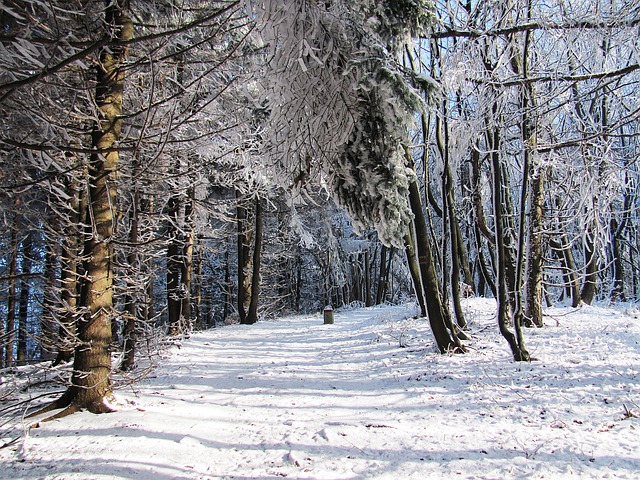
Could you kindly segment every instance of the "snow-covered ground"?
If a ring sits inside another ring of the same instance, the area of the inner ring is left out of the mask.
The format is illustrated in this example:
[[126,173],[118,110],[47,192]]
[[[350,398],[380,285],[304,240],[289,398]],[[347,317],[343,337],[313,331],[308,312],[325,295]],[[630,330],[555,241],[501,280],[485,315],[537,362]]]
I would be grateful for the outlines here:
[[497,335],[493,300],[469,299],[466,308],[473,336],[467,355],[437,355],[426,322],[411,318],[413,307],[389,307],[336,312],[334,325],[323,325],[321,315],[283,318],[250,326],[235,325],[199,333],[171,348],[158,368],[141,382],[118,390],[118,397],[126,406],[116,413],[97,416],[83,412],[29,429],[30,422],[5,417],[0,445],[20,436],[17,442],[0,450],[0,477],[4,479],[257,479],[282,477],[302,479],[414,478],[419,479],[640,478],[640,322],[635,311],[618,307],[555,308],[547,310],[546,328],[526,330],[527,346],[537,362],[513,363],[505,341]]

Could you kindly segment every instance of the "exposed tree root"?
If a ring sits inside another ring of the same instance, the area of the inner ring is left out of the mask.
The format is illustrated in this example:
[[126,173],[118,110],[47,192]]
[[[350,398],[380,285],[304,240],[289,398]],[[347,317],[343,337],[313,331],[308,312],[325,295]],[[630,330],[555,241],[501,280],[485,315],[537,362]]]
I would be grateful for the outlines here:
[[55,414],[45,418],[39,422],[46,422],[63,418],[79,411],[80,410],[80,406],[76,404],[71,404],[65,408],[61,411]]
[[67,390],[61,397],[42,408],[26,416],[25,418],[32,418],[49,412],[55,410],[61,409],[69,406],[73,399],[73,394],[71,390]]
[[106,403],[105,399],[96,400],[85,405],[79,402],[77,390],[71,389],[66,392],[58,399],[54,401],[42,408],[26,416],[25,418],[32,418],[55,410],[62,409],[62,410],[35,423],[31,426],[37,427],[39,423],[60,419],[68,416],[81,410],[85,409],[94,414],[111,413],[116,411]]

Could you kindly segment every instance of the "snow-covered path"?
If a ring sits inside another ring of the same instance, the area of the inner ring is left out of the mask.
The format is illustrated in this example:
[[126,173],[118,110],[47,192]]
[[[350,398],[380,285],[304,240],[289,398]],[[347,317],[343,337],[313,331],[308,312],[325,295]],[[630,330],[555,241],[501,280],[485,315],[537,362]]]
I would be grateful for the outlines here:
[[427,323],[412,319],[410,307],[387,307],[337,313],[335,325],[322,325],[322,317],[290,317],[249,326],[236,325],[197,334],[176,347],[158,369],[143,382],[119,391],[118,398],[134,402],[115,414],[96,416],[83,412],[33,429],[15,450],[1,449],[2,478],[43,479],[215,479],[219,478],[254,479],[282,477],[306,479],[409,478],[640,478],[640,421],[632,415],[640,415],[640,321],[621,310],[591,307],[553,310],[544,329],[527,331],[528,348],[540,360],[527,364],[512,363],[505,343],[495,333],[492,300],[474,299],[466,307],[474,331],[473,348],[467,355],[443,356],[435,353]]

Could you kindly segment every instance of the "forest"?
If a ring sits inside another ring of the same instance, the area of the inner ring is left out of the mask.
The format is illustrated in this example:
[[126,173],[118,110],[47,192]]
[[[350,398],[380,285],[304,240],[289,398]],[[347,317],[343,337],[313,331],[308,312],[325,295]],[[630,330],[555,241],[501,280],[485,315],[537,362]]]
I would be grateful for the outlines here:
[[640,5],[634,0],[357,0],[86,1],[6,0],[0,4],[0,212],[0,368],[5,376],[33,363],[73,365],[65,392],[46,409],[61,417],[85,408],[94,413],[109,412],[113,372],[136,374],[141,359],[154,354],[160,344],[204,329],[233,324],[250,325],[287,314],[415,301],[441,353],[465,353],[470,341],[462,302],[471,296],[496,299],[496,325],[514,361],[530,361],[526,341],[529,329],[545,328],[544,309],[561,303],[576,307],[601,302],[637,302],[640,298],[640,228],[638,123],[640,118]]

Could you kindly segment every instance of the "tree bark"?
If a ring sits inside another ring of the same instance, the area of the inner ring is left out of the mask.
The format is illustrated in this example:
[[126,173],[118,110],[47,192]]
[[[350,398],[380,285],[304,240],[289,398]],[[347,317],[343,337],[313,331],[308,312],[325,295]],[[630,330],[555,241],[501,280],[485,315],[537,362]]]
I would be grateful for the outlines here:
[[[514,294],[515,300],[514,325],[519,344],[523,344],[521,324],[542,326],[542,312],[541,308],[542,296],[542,204],[543,200],[542,181],[542,171],[535,172],[534,158],[537,139],[532,110],[536,108],[533,88],[531,84],[523,84],[520,89],[521,131],[523,150],[523,174],[520,199],[520,206],[518,230],[518,240]],[[529,76],[529,56],[530,32],[526,31],[524,35],[522,54],[518,55],[519,45],[513,45],[512,64],[514,73],[525,79]],[[525,283],[524,305],[521,290],[523,279],[525,256],[525,250],[529,253],[527,269],[529,274]],[[532,212],[527,225],[527,202],[529,198]],[[530,18],[530,5],[527,1],[526,10]],[[528,235],[529,245],[525,246]],[[529,231],[527,236],[527,226]]]
[[116,179],[119,157],[116,147],[120,138],[122,125],[122,105],[125,76],[124,62],[127,48],[121,43],[133,38],[134,26],[128,15],[128,0],[107,1],[105,20],[111,38],[120,41],[102,49],[97,73],[96,102],[100,116],[92,135],[92,145],[97,152],[90,157],[89,176],[89,200],[88,204],[90,224],[87,229],[83,256],[86,274],[83,282],[80,300],[82,315],[78,322],[78,345],[75,350],[73,371],[70,385],[61,398],[39,413],[57,408],[67,408],[48,419],[59,418],[84,408],[93,413],[102,413],[112,411],[108,401],[112,398],[110,345],[111,339],[111,321],[114,314],[113,290],[112,240],[116,218]]
[[86,224],[88,211],[86,190],[80,188],[78,182],[75,178],[70,178],[67,184],[67,193],[71,199],[68,210],[69,224],[63,228],[63,234],[60,265],[61,269],[60,278],[61,292],[60,296],[62,313],[59,322],[59,329],[57,341],[57,354],[53,366],[71,361],[76,344],[79,295],[80,286],[79,281],[83,267],[79,259],[81,243],[81,227]]
[[223,320],[226,320],[229,316],[232,302],[231,297],[231,271],[229,250],[228,243],[225,252],[224,282],[223,299]]
[[200,238],[197,238],[198,242],[197,243],[198,248],[194,252],[193,270],[194,274],[194,285],[193,306],[194,310],[193,315],[195,319],[198,329],[203,329],[207,327],[202,307],[203,273],[203,265],[201,241]]
[[261,257],[263,237],[263,212],[261,200],[256,197],[255,212],[255,219],[254,242],[251,288],[251,293],[249,307],[246,319],[246,324],[253,324],[257,322],[258,318],[257,314],[260,289],[260,279]]
[[19,204],[17,197],[14,203],[14,215],[13,224],[11,228],[11,254],[9,264],[9,283],[7,297],[7,313],[5,325],[5,334],[0,340],[4,345],[4,367],[9,368],[13,367],[15,363],[14,355],[15,351],[16,316],[17,296],[17,265],[19,249],[18,242],[19,244],[18,236],[20,229],[20,224],[19,215],[16,208]]
[[590,228],[588,228],[585,237],[584,251],[585,261],[585,278],[580,295],[582,301],[587,304],[591,304],[595,296],[597,280],[598,264],[598,260],[595,248],[595,242],[594,235]]
[[237,307],[241,325],[247,323],[247,312],[250,305],[251,293],[251,278],[249,275],[252,259],[250,255],[251,230],[248,224],[248,217],[247,210],[243,203],[240,192],[236,190],[236,199],[238,203],[236,208],[237,218],[237,249],[238,259],[237,270],[238,288]]
[[376,293],[376,297],[375,304],[377,305],[381,304],[386,293],[386,274],[387,254],[388,248],[383,244],[381,251],[380,259],[379,266],[380,264]]
[[504,196],[507,186],[503,179],[503,170],[498,152],[495,148],[499,143],[498,139],[494,137],[493,142],[494,150],[492,157],[493,185],[493,200],[497,261],[497,301],[498,307],[497,318],[500,332],[510,346],[515,361],[528,361],[530,357],[524,346],[522,339],[513,334],[508,327],[511,301],[509,297],[509,274],[507,263],[510,261],[505,243],[504,221],[504,212],[503,207],[505,200]]
[[46,242],[44,276],[46,284],[43,294],[43,305],[40,323],[40,334],[38,338],[38,342],[40,354],[40,361],[53,362],[56,354],[56,339],[58,327],[55,318],[54,312],[57,306],[56,294],[60,291],[60,286],[57,275],[59,254],[58,251],[59,245],[58,241],[47,237]]
[[550,246],[558,252],[560,258],[566,281],[570,296],[572,299],[572,307],[577,308],[581,302],[581,297],[575,262],[570,244],[566,240],[564,235],[561,235],[560,240],[552,238],[549,240]]
[[187,201],[185,205],[185,237],[183,242],[181,255],[182,259],[181,264],[181,314],[184,324],[184,328],[190,330],[192,326],[192,300],[191,296],[193,272],[193,257],[195,241],[195,232],[194,207],[195,191],[192,186],[187,193]]
[[[456,331],[446,310],[446,306],[442,302],[442,296],[432,253],[417,180],[414,176],[409,185],[409,200],[411,209],[414,215],[414,222],[417,250],[424,298],[430,324],[437,345],[441,353],[454,350],[465,351],[463,346],[456,335]],[[410,153],[406,151],[406,157],[411,167],[415,171]]]
[[626,301],[624,285],[624,269],[623,264],[621,239],[627,222],[624,220],[619,224],[615,218],[612,218],[610,222],[610,232],[612,249],[613,285],[611,293],[611,299],[614,301]]
[[[489,286],[494,298],[497,298],[497,288],[494,279],[495,277],[490,265],[487,264],[483,249],[483,237],[477,224],[475,227],[475,234],[477,253],[477,260],[482,278]],[[480,294],[484,293],[481,289]],[[491,248],[490,244],[488,248]]]
[[300,311],[301,300],[302,290],[302,260],[300,254],[300,245],[297,249],[296,264],[296,269],[295,306],[296,311]]
[[181,320],[182,314],[182,304],[180,288],[180,275],[182,267],[182,243],[179,239],[180,235],[178,226],[180,221],[180,201],[175,194],[168,200],[168,212],[169,220],[168,224],[169,234],[169,244],[167,248],[166,284],[167,298],[167,306],[169,330],[169,335],[173,336],[182,334]]
[[489,241],[490,244],[495,245],[495,239],[494,234],[487,225],[482,199],[481,188],[481,165],[480,152],[477,147],[472,147],[471,154],[472,180],[472,198],[474,210],[476,227],[485,239]]
[[30,277],[32,268],[33,244],[32,232],[29,232],[22,242],[22,275],[19,305],[18,334],[17,351],[17,366],[25,366],[27,362],[27,344],[29,311],[29,304],[31,293]]
[[[129,371],[135,366],[136,329],[136,324],[138,321],[138,304],[141,299],[137,297],[138,285],[129,285],[126,299],[124,309],[126,313],[124,322],[123,335],[123,359],[120,368],[124,371]],[[127,257],[127,262],[130,269],[135,272],[139,267],[140,260],[138,255],[139,231],[139,222],[140,198],[138,188],[134,187],[132,202],[129,219],[129,241],[132,247]]]
[[365,278],[365,306],[368,307],[372,305],[371,296],[371,269],[370,254],[367,248],[364,253],[364,270],[365,270],[364,274]]
[[461,270],[460,253],[462,249],[463,240],[460,235],[459,223],[455,211],[453,192],[453,177],[451,173],[449,163],[446,167],[445,189],[447,202],[446,203],[450,227],[451,259],[451,284],[452,298],[457,324],[461,329],[465,329],[467,325],[462,308],[460,287],[461,277]]
[[408,265],[412,280],[417,301],[419,305],[422,318],[423,317],[427,317],[427,312],[420,272],[420,268],[416,252],[415,241],[415,232],[413,224],[409,224],[409,232],[405,236],[404,243],[405,241],[405,251]]
[[543,172],[539,170],[534,175],[532,180],[531,193],[530,236],[528,248],[527,277],[525,285],[525,322],[530,322],[530,324],[539,327],[543,326],[542,298],[543,294],[543,255],[542,242],[544,189],[543,184]]

